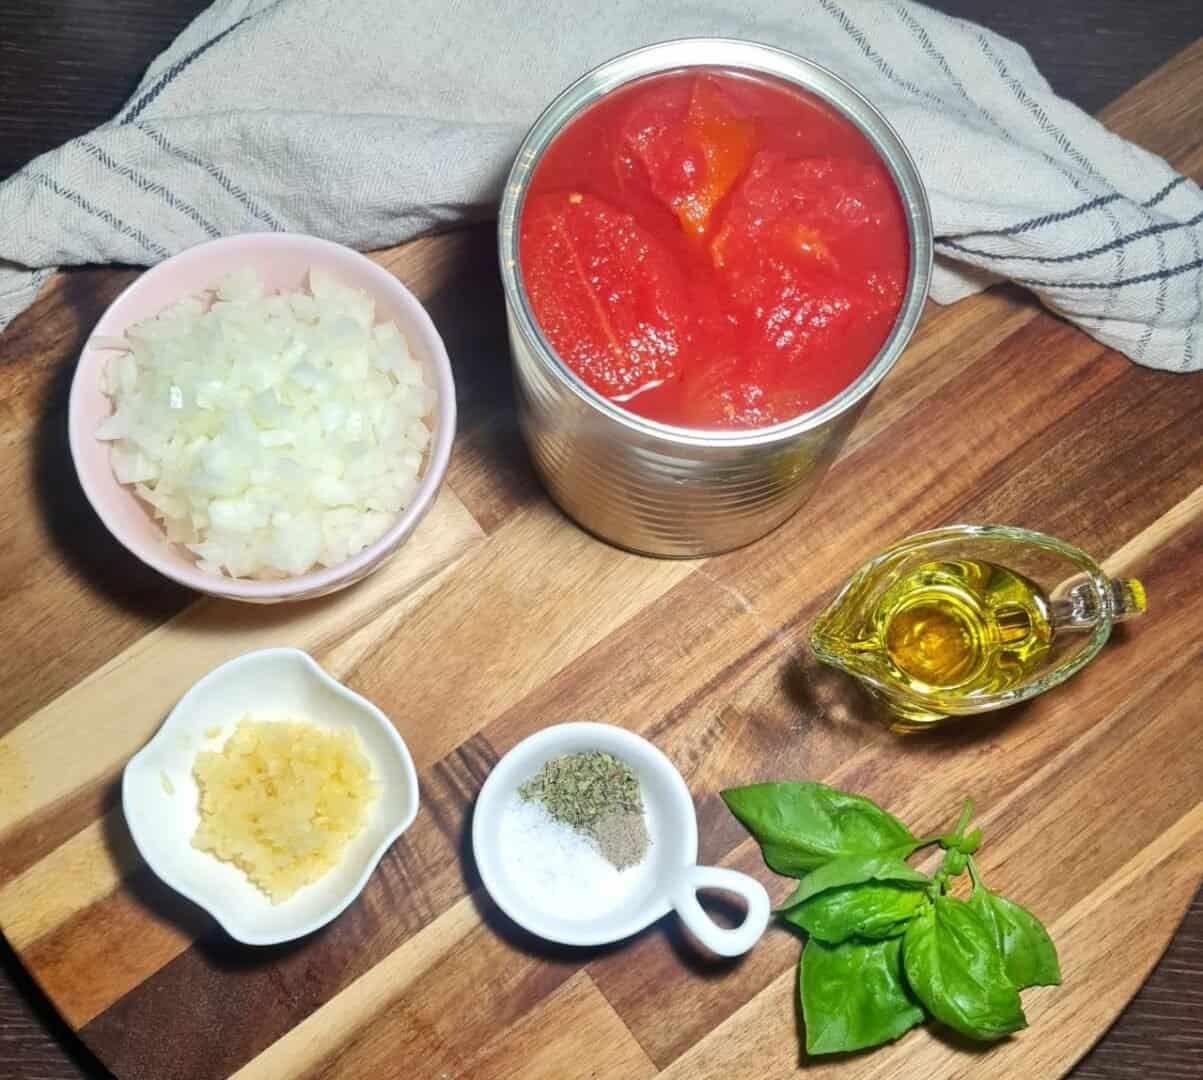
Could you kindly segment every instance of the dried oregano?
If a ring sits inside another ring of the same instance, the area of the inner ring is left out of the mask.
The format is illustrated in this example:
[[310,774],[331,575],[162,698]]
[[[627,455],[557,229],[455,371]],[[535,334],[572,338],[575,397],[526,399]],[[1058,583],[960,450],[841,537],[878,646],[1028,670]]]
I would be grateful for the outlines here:
[[540,772],[518,788],[521,799],[543,803],[551,817],[594,839],[605,857],[619,869],[638,863],[646,852],[649,840],[643,815],[643,802],[637,776],[627,763],[607,752],[593,751],[559,756],[548,760]]

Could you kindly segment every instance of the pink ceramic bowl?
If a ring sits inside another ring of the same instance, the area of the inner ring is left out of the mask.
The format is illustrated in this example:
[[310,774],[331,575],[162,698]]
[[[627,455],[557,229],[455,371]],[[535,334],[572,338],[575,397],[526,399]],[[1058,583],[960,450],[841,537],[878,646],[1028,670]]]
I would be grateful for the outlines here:
[[[445,347],[432,321],[418,300],[391,274],[361,254],[337,244],[306,235],[260,233],[223,238],[195,246],[150,269],[123,291],[102,316],[84,347],[73,379],[69,404],[69,440],[72,457],[85,494],[108,530],[136,557],[173,580],[201,592],[227,598],[264,603],[312,598],[351,585],[376,569],[405,542],[433,502],[448,466],[456,422],[454,383]],[[111,413],[110,401],[100,388],[100,373],[112,352],[92,347],[94,338],[119,336],[132,324],[153,315],[180,298],[207,289],[230,270],[252,265],[268,290],[297,290],[305,285],[309,268],[316,266],[344,284],[365,291],[376,303],[378,319],[394,321],[427,372],[427,381],[437,392],[430,443],[416,496],[381,539],[341,564],[281,581],[254,581],[210,574],[198,569],[190,552],[168,541],[147,506],[116,480],[109,463],[108,446],[93,435],[102,419]]]

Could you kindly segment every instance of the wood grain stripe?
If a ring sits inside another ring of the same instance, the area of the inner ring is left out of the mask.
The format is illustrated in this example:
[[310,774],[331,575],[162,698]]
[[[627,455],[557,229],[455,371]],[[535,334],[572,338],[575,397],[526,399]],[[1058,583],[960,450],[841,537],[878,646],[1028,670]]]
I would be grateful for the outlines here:
[[[585,972],[579,972],[507,1029],[496,1034],[468,1061],[461,1075],[465,1077],[487,1077],[493,1080],[647,1080],[658,1071]],[[580,1052],[583,1045],[592,1048],[587,1057]]]
[[[46,826],[45,815],[75,808],[70,796],[87,786],[111,781],[131,754],[148,739],[178,698],[201,674],[243,651],[288,643],[316,653],[334,644],[456,560],[482,538],[478,527],[450,490],[445,488],[430,513],[403,550],[391,562],[359,586],[322,599],[299,604],[264,607],[206,599],[148,635],[0,740],[5,768],[22,771],[29,778],[16,797],[0,801],[0,882],[29,866],[14,864],[8,852],[46,854],[30,831],[62,840],[61,825]],[[73,822],[72,833],[86,826],[90,818]],[[64,745],[73,747],[70,757],[63,754]]]
[[472,900],[466,896],[329,1001],[236,1072],[232,1080],[278,1080],[283,1077],[300,1077],[312,1074],[341,1047],[353,1041],[359,1031],[386,1013],[411,984],[434,966],[479,924],[479,916]]
[[[48,404],[61,421],[73,366],[72,362],[106,307],[138,276],[139,271],[101,271],[96,269],[55,274],[43,288],[33,306],[0,335],[0,361],[5,367],[3,398],[0,402],[0,460],[6,467],[5,476],[26,473],[27,469],[12,466],[27,465],[30,445],[42,431]],[[15,515],[0,522],[0,531],[13,528]]]
[[[1089,537],[1089,546],[1097,553],[1112,551],[1193,492],[1203,467],[1203,448],[1193,436],[1203,412],[1203,382],[1167,373],[1137,370],[1128,378],[1108,384],[1090,403],[1090,425],[1067,417],[1034,437],[1005,467],[1005,472],[967,503],[962,514],[969,520],[993,519],[1034,527],[1072,541]],[[1126,469],[1139,469],[1139,485],[1119,478]],[[1088,492],[1085,498],[1067,499],[1067,490]]]
[[[105,1045],[110,1067],[125,1080],[182,1080],[202,1075],[224,1076],[234,1071],[294,1026],[277,1024],[282,1016],[307,1016],[330,997],[326,984],[333,977],[343,986],[370,966],[340,949],[344,971],[331,970],[308,950],[322,935],[291,946],[248,953],[219,939],[207,939],[137,989],[139,1025],[126,1024],[122,1002],[100,1014],[84,1030],[85,1039]],[[404,994],[342,1045],[328,1047],[331,1055],[316,1066],[313,1076],[375,1076],[366,1063],[380,1061],[385,1074],[399,1062],[420,1063],[425,1075],[454,1074],[493,1033],[511,1023],[571,976],[578,965],[566,956],[545,952],[532,938],[513,932],[487,903],[478,909],[481,921],[405,989]],[[178,991],[163,976],[178,975],[196,1007],[189,1026],[213,1033],[214,1042],[165,1044],[157,1033],[169,1027],[178,1009]],[[357,941],[372,952],[371,923],[362,910],[347,912],[363,920]],[[229,980],[231,966],[244,977]],[[166,993],[146,993],[157,983]],[[229,982],[227,994],[214,993]]]
[[1179,503],[1174,506],[1151,525],[1134,536],[1118,550],[1101,562],[1102,569],[1109,575],[1116,576],[1123,574],[1133,575],[1139,572],[1139,567],[1153,558],[1158,549],[1173,541],[1177,535],[1203,519],[1203,486],[1199,486]]
[[[0,848],[0,885],[32,867],[81,830],[120,806],[120,785],[118,775],[103,775],[48,805],[24,816],[19,827],[11,829]],[[10,752],[0,740],[0,778],[5,784],[3,789],[16,805],[33,806],[31,793],[33,784],[30,763]],[[8,786],[9,777],[14,771],[18,775],[15,787]]]
[[[349,1080],[382,1074],[398,1061],[420,1062],[427,1075],[470,1076],[470,1061],[495,1033],[522,1019],[539,1002],[572,978],[578,966],[575,950],[550,948],[508,925],[488,902],[481,902],[482,924],[453,948],[443,961],[410,984],[402,998],[395,1002],[389,1013],[363,1029],[315,1074],[323,1080]],[[465,998],[464,987],[473,988]]]
[[[491,535],[488,545],[459,565],[455,574],[410,616],[406,637],[386,643],[355,670],[351,684],[390,715],[404,718],[407,741],[419,767],[439,760],[501,712],[519,702],[694,572],[690,563],[634,557],[597,542],[544,502],[521,512]],[[456,640],[455,650],[438,648],[437,642]],[[430,642],[432,647],[414,650],[413,641]],[[478,616],[483,603],[489,606],[489,619]],[[554,558],[541,558],[538,553],[555,551]]]
[[[121,884],[120,880],[142,863],[126,827],[120,809],[115,809],[84,829],[0,889],[0,920],[5,936],[14,948],[20,950],[62,924],[78,912],[99,902]],[[70,889],[63,888],[63,881],[72,883]]]
[[211,926],[211,920],[159,881],[148,869],[142,868],[96,905],[85,908],[24,948],[22,954],[30,969],[55,989],[55,1006],[72,1027],[81,1028],[145,978],[147,972],[157,970],[190,946],[197,937]]
[[967,368],[997,348],[1004,340],[1041,315],[1043,310],[1033,298],[1014,287],[997,287],[983,294],[972,303],[943,306],[928,302],[918,332],[890,372],[887,388],[872,395],[840,453],[846,454],[862,446],[925,399],[949,392],[949,384]]

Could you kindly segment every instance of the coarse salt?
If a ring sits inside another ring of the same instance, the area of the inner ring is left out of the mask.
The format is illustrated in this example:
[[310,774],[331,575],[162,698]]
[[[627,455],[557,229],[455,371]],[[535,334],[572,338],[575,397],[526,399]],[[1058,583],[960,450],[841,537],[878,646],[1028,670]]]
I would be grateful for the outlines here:
[[515,791],[505,805],[500,819],[498,841],[505,874],[525,902],[553,916],[582,921],[606,915],[625,902],[646,884],[653,860],[645,857],[638,865],[619,871],[602,855],[596,843],[567,825],[552,818],[541,802],[524,800]]

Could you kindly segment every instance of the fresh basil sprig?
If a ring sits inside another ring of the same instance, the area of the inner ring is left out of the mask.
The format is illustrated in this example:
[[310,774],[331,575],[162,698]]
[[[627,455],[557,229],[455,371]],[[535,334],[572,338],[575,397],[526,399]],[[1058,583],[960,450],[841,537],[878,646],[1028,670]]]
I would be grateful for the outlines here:
[[770,868],[786,876],[800,877],[837,858],[848,856],[891,855],[903,859],[919,846],[919,840],[896,818],[861,796],[842,792],[819,783],[764,783],[726,790],[721,793],[729,809],[755,837]]
[[[980,829],[969,829],[973,802],[967,800],[951,832],[921,839],[870,800],[816,783],[763,783],[721,792],[725,803],[759,843],[768,866],[801,882],[777,912],[783,920],[809,935],[800,963],[799,983],[808,1054],[856,1051],[894,1040],[928,1016],[975,1040],[992,1041],[1027,1026],[1018,991],[1033,985],[1059,985],[1061,977],[1055,948],[1045,928],[1029,911],[984,887],[973,857],[982,842]],[[934,875],[923,874],[905,861],[914,851],[937,843],[945,853]],[[952,880],[967,871],[973,890],[965,901],[948,894]]]

